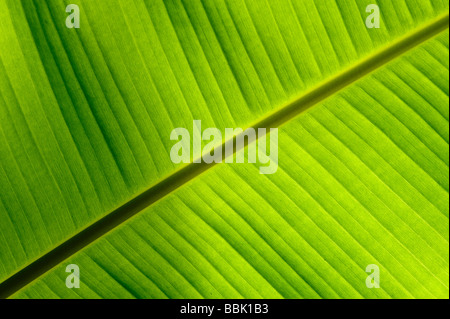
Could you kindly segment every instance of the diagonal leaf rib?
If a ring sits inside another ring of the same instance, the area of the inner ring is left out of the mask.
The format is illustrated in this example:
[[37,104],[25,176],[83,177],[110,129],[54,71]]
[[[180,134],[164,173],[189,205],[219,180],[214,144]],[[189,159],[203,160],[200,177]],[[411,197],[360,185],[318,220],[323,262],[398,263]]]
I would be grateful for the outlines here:
[[[54,267],[129,219],[144,209],[148,207],[198,176],[215,165],[202,162],[197,164],[191,163],[165,178],[141,194],[135,197],[48,252],[19,271],[0,284],[0,298],[6,298],[23,288]],[[262,128],[270,128],[277,127],[293,119],[298,115],[394,59],[404,53],[448,28],[449,16],[447,12],[442,16],[381,50],[309,91],[293,101],[266,116],[249,127]],[[225,145],[235,141],[236,137],[228,141],[218,147],[225,149]],[[248,145],[248,140],[244,146]]]

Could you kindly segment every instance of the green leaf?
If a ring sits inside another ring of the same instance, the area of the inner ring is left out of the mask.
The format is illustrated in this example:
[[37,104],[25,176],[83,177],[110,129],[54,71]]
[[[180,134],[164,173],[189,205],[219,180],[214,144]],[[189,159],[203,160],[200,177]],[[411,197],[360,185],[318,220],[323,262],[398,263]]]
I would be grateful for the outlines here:
[[[400,298],[448,298],[449,264],[448,234],[449,118],[448,30],[431,39],[439,31],[448,28],[447,1],[377,1],[382,17],[380,30],[365,28],[366,6],[374,1],[170,1],[24,1],[0,0],[0,8],[0,224],[0,296],[24,298]],[[279,169],[274,175],[259,175],[259,164],[175,165],[170,159],[170,132],[177,127],[192,129],[192,120],[201,118],[203,127],[279,127]],[[74,2],[81,6],[81,28],[67,30],[65,6]],[[67,289],[65,268],[69,263],[80,266],[81,289]],[[366,266],[373,264],[380,268],[380,289],[366,287]]]

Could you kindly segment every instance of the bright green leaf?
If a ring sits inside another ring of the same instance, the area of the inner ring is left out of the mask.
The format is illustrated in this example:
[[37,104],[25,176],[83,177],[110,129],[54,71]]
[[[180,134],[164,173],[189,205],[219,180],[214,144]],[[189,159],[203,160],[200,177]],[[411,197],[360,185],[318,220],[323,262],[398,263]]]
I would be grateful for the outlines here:
[[[416,47],[395,44],[401,36],[408,44],[427,23],[448,23],[448,1],[377,1],[381,12],[381,29],[369,29],[365,27],[366,6],[376,1],[265,1],[254,0],[90,1],[0,0],[0,241],[0,291],[10,277],[49,255],[90,225],[152,186],[158,194],[149,206],[88,246],[74,249],[75,254],[41,277],[37,272],[24,280],[29,285],[13,296],[21,298],[266,298],[448,298],[449,111],[448,30],[431,39]],[[247,127],[253,123],[283,124],[279,130],[279,170],[273,175],[259,175],[259,164],[217,164],[204,173],[188,175],[170,160],[171,130],[183,126],[192,132],[192,120],[201,119],[203,128]],[[81,10],[80,29],[67,29],[65,6],[70,3],[78,3]],[[69,289],[65,286],[67,264],[80,266],[81,289]],[[381,274],[380,289],[366,288],[366,265],[378,264]],[[321,91],[313,109],[294,118],[303,109],[296,102]],[[392,62],[378,57],[407,49],[411,51]],[[326,89],[334,75],[339,93],[328,99]],[[363,79],[370,62],[381,69]]]

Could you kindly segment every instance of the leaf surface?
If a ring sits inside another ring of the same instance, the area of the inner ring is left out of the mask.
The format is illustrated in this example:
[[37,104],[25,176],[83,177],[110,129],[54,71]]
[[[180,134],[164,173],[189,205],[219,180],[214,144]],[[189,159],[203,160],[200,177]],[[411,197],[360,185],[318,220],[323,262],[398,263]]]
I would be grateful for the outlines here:
[[[4,281],[52,252],[56,247],[151,186],[163,183],[179,168],[169,160],[171,129],[184,126],[192,131],[192,120],[201,118],[203,127],[246,127],[262,118],[273,119],[271,112],[311,90],[316,93],[331,76],[338,76],[381,48],[387,48],[399,38],[433,20],[448,9],[446,1],[378,1],[382,15],[382,29],[367,29],[364,24],[368,1],[278,1],[114,1],[104,4],[78,0],[82,13],[80,29],[65,29],[65,1],[1,1],[0,5],[0,135],[1,165],[0,222],[2,241],[0,252],[0,281]],[[279,168],[275,175],[259,175],[258,164],[219,164],[176,189],[171,189],[158,201],[38,279],[38,273],[16,297],[49,298],[205,297],[286,298],[448,298],[448,30],[347,88],[279,128]],[[81,266],[83,288],[70,290],[65,287],[65,267],[69,262]],[[366,289],[366,265],[378,264],[382,274],[382,289]]]

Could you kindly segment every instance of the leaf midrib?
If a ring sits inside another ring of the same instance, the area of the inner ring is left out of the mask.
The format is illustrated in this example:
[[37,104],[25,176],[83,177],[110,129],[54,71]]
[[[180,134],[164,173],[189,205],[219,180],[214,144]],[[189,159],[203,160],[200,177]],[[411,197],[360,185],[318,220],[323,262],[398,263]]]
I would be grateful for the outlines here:
[[[128,201],[113,211],[107,214],[21,269],[0,284],[0,298],[7,298],[22,289],[59,264],[128,220],[132,217],[173,192],[217,164],[208,164],[202,161],[201,163],[190,163],[161,180],[144,192]],[[449,16],[448,12],[429,23],[419,28],[373,54],[313,88],[287,104],[271,112],[248,127],[269,129],[283,125],[302,113],[333,95],[382,66],[448,28]],[[232,142],[235,146],[236,135],[232,140],[226,141],[220,146],[224,154],[225,146]],[[248,142],[246,139],[242,148],[234,149],[234,153],[247,146]]]

